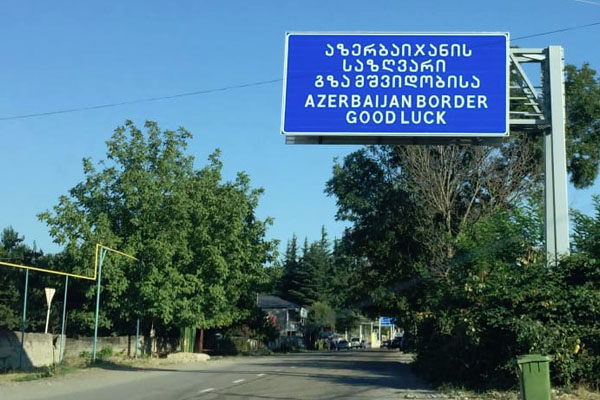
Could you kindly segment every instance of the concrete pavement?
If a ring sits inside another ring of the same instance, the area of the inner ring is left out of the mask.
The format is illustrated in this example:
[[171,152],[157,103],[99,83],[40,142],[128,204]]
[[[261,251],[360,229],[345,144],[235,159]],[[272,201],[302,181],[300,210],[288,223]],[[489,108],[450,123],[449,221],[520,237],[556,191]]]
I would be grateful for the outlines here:
[[62,377],[0,386],[0,400],[38,399],[61,400],[89,399],[94,400],[140,399],[148,400],[171,399],[179,400],[212,399],[358,399],[424,398],[444,397],[429,389],[409,371],[410,357],[396,352],[381,350],[364,351],[324,352],[299,353],[261,357],[236,357],[199,363],[139,370],[97,369]]

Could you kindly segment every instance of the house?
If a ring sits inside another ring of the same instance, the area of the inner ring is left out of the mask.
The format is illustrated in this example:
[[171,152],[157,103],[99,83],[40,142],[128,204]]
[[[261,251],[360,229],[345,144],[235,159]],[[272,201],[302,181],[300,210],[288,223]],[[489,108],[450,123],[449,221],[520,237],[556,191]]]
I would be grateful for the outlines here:
[[306,309],[295,303],[283,299],[277,296],[267,295],[257,295],[257,304],[268,316],[270,321],[279,331],[281,337],[296,336],[302,336],[304,324],[308,314]]

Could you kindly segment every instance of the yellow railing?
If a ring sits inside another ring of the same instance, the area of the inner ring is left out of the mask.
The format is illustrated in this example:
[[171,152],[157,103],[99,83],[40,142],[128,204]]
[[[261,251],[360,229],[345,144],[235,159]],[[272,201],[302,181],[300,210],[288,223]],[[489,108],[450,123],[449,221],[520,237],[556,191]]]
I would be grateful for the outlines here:
[[25,269],[35,271],[53,274],[57,275],[73,277],[75,278],[95,281],[97,278],[98,264],[99,252],[100,248],[104,249],[129,258],[132,259],[139,260],[135,257],[120,251],[116,250],[110,248],[100,244],[96,244],[95,252],[94,271],[93,276],[89,276],[71,273],[69,272],[52,270],[48,269],[5,262],[0,261],[0,265],[21,269]]

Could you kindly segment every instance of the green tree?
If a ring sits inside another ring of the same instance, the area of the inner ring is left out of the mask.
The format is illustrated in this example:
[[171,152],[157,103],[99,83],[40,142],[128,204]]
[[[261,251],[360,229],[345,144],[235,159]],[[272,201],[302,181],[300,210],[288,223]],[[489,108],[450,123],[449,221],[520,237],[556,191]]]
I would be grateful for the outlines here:
[[[24,272],[5,266],[0,266],[1,270],[0,277],[0,327],[12,330],[17,330],[20,326],[20,312],[22,305],[22,289]],[[24,239],[10,226],[3,229],[0,239],[0,261],[16,264],[22,264],[28,249],[23,243]]]
[[346,332],[355,331],[359,327],[360,321],[360,315],[358,311],[350,309],[343,309],[337,313],[336,318],[336,327],[339,332]]
[[[511,137],[499,146],[384,146],[364,148],[347,156],[342,163],[336,162],[325,191],[337,199],[338,209],[337,218],[351,223],[342,240],[344,252],[360,275],[360,307],[363,312],[396,315],[403,325],[417,334],[418,360],[424,371],[440,370],[436,360],[443,360],[448,380],[468,378],[473,382],[509,381],[510,365],[516,352],[549,351],[553,345],[561,361],[556,369],[559,382],[567,382],[577,375],[572,371],[578,365],[564,353],[574,339],[573,330],[590,339],[595,328],[584,319],[570,313],[557,314],[555,303],[567,308],[569,295],[579,304],[594,291],[582,284],[572,288],[564,286],[580,271],[583,276],[595,280],[594,254],[598,228],[594,220],[576,214],[576,248],[587,249],[586,261],[576,257],[565,261],[567,275],[544,267],[540,250],[539,204],[530,207],[526,199],[535,198],[541,187],[541,143],[539,135],[523,132],[511,132]],[[571,180],[577,187],[588,186],[596,179],[600,157],[599,122],[600,95],[596,73],[585,64],[581,69],[567,65],[566,93],[568,166]],[[506,352],[498,352],[500,343],[510,343]],[[547,309],[540,312],[540,303]]]
[[[117,128],[107,144],[107,159],[95,165],[87,158],[83,160],[85,179],[70,190],[68,196],[61,196],[53,210],[42,213],[38,216],[49,225],[51,234],[58,244],[66,246],[63,256],[75,272],[91,272],[94,246],[100,243],[136,256],[140,263],[109,255],[105,259],[103,274],[102,309],[101,327],[108,331],[127,331],[136,315],[141,314],[146,322],[166,327],[198,326],[204,328],[225,326],[249,315],[255,290],[267,280],[262,265],[271,259],[275,243],[264,239],[270,220],[258,221],[254,214],[262,189],[251,189],[248,175],[240,173],[234,182],[222,182],[222,164],[217,150],[209,159],[209,164],[200,170],[194,168],[194,158],[184,154],[191,134],[183,128],[162,131],[154,121],[145,123],[146,134],[129,121]],[[93,286],[84,290],[83,297],[88,300],[73,316],[83,331],[91,329]]]
[[[433,381],[485,388],[507,387],[515,385],[514,362],[516,356],[528,353],[540,353],[552,356],[551,377],[556,385],[570,385],[581,382],[598,385],[600,350],[598,315],[600,311],[600,262],[585,251],[562,260],[557,268],[548,268],[542,260],[540,247],[542,226],[540,214],[535,207],[523,207],[488,216],[477,223],[460,239],[455,264],[443,286],[436,282],[429,282],[431,290],[427,300],[430,311],[421,315],[418,324],[417,359],[416,366],[422,375]],[[577,229],[585,235],[585,228],[576,223]]]
[[[507,209],[518,203],[523,196],[540,190],[541,156],[539,135],[521,132],[511,132],[511,138],[498,147],[479,146],[382,146],[363,149],[348,155],[342,164],[336,162],[332,179],[328,182],[326,192],[338,199],[338,219],[353,223],[344,238],[354,255],[375,261],[366,250],[356,251],[362,246],[376,248],[365,236],[367,229],[372,237],[377,235],[377,224],[367,225],[380,215],[383,222],[386,210],[395,211],[403,216],[399,226],[412,225],[412,235],[421,244],[419,251],[403,251],[407,240],[394,239],[392,234],[377,239],[378,245],[386,243],[388,248],[398,247],[400,253],[409,254],[406,264],[423,261],[440,274],[446,273],[455,252],[456,241],[463,229],[472,225],[482,218],[499,209]],[[579,68],[569,64],[566,68],[567,138],[568,162],[572,182],[578,187],[589,186],[596,179],[600,157],[600,84],[595,71],[586,64]],[[382,196],[397,196],[387,199],[390,205],[381,203]],[[353,235],[363,233],[363,238],[352,240]],[[418,260],[424,253],[426,258]]]
[[361,281],[360,271],[357,267],[357,263],[355,258],[351,257],[344,246],[345,242],[340,239],[335,239],[333,243],[332,260],[328,274],[327,285],[329,302],[335,310],[342,311],[349,308],[354,309],[359,308],[359,303],[361,299],[360,293]]
[[[12,330],[21,329],[21,321],[23,309],[24,286],[26,270],[7,266],[0,266],[0,327]],[[55,256],[46,254],[37,248],[35,240],[32,247],[25,243],[25,238],[10,226],[4,229],[0,235],[0,261],[12,264],[31,266],[60,270],[60,264],[57,264]],[[45,326],[46,312],[46,301],[44,291],[45,287],[57,288],[59,293],[62,293],[64,278],[49,274],[35,271],[29,272],[27,317],[25,323],[26,331],[43,332]],[[60,326],[59,310],[63,302],[57,296],[53,302],[49,328],[49,332],[57,332]]]
[[587,253],[596,259],[600,259],[600,196],[595,194],[592,198],[595,212],[595,215],[589,216],[576,210],[572,210],[573,222],[573,246],[576,251]]
[[[332,256],[326,230],[322,227],[320,240],[314,242],[309,245],[306,239],[302,250],[302,256],[295,262],[287,263],[289,280],[287,292],[287,297],[299,304],[309,306],[316,302],[321,302],[330,303],[330,295],[331,295],[329,282],[330,278],[329,274],[332,269]],[[295,242],[294,238],[292,238],[292,246],[290,250],[293,251]]]
[[326,302],[317,301],[312,304],[308,316],[308,322],[318,328],[316,329],[318,330],[326,329],[331,330],[335,330],[336,326],[336,313],[334,309]]
[[328,194],[337,197],[338,210],[336,218],[350,222],[352,226],[346,229],[338,248],[343,249],[344,257],[338,253],[337,257],[339,266],[352,272],[348,277],[354,277],[358,285],[353,287],[346,305],[353,305],[368,314],[378,315],[392,307],[404,297],[400,289],[419,274],[418,265],[423,252],[423,244],[420,239],[420,227],[417,220],[420,209],[413,204],[415,200],[398,174],[400,170],[392,164],[392,148],[367,147],[346,156],[343,164],[335,163],[333,170],[333,177],[328,181],[326,190]]
[[584,63],[580,69],[571,64],[565,67],[566,75],[565,84],[567,121],[566,128],[567,137],[568,169],[571,181],[577,188],[587,187],[593,184],[598,174],[600,159],[600,78],[596,78],[596,71],[590,67],[588,63]]
[[282,263],[283,272],[281,280],[279,283],[279,292],[283,297],[295,302],[299,300],[293,295],[289,292],[294,289],[294,285],[298,285],[300,281],[299,274],[299,270],[300,266],[297,243],[297,238],[294,233],[290,240],[288,240],[286,250]]

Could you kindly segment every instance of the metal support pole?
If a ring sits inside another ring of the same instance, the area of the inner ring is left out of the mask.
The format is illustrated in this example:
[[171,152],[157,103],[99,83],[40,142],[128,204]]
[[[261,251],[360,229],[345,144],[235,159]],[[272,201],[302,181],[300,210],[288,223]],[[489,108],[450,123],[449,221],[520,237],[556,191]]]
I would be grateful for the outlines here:
[[139,322],[140,324],[139,317],[137,319],[136,326],[136,330],[135,349],[135,357],[137,360],[138,356],[138,350],[139,332]]
[[[137,360],[138,356],[139,334],[139,330],[140,320],[139,316],[141,307],[140,306],[140,302],[141,296],[139,292],[137,297],[138,307],[137,313],[136,328],[135,350],[135,354],[134,356]],[[138,276],[139,274],[138,289],[141,285],[142,279],[142,262],[138,260],[137,267],[138,265]]]
[[544,135],[545,181],[545,228],[546,250],[549,265],[555,265],[561,256],[569,254],[569,217],[568,213],[565,126],[566,115],[565,107],[563,48],[559,46],[549,46],[546,50],[546,59],[544,73],[544,95],[546,108],[551,118],[551,128]]
[[61,330],[61,337],[59,351],[59,363],[62,363],[63,359],[63,355],[65,335],[65,330],[66,308],[67,299],[68,283],[68,276],[66,276],[65,279],[65,287],[63,305],[62,321]]
[[100,248],[99,259],[97,288],[96,307],[95,315],[94,336],[93,347],[92,362],[96,362],[97,342],[97,335],[99,314],[100,292],[101,286],[101,282],[102,268],[104,257],[107,251],[103,248]]
[[27,269],[26,272],[25,282],[24,295],[24,302],[23,309],[21,337],[21,349],[19,359],[19,369],[22,369],[22,359],[24,352],[24,344],[25,326],[27,306],[28,283],[29,269]]

